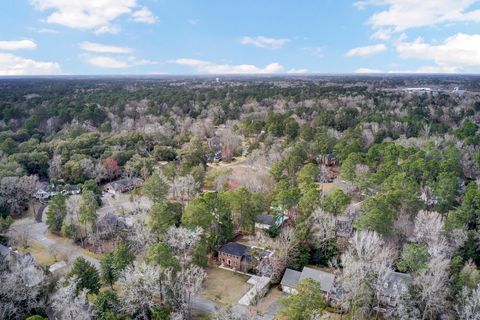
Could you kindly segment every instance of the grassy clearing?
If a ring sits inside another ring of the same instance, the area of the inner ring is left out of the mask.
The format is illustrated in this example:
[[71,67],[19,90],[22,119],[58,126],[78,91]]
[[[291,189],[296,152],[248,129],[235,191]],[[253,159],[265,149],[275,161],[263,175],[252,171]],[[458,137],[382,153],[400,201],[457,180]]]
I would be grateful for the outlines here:
[[322,190],[324,194],[328,194],[336,190],[336,189],[340,189],[340,186],[336,185],[338,184],[334,182],[332,183],[319,183],[319,188],[321,192]]
[[229,271],[218,268],[207,268],[207,279],[204,285],[204,290],[201,295],[206,299],[225,306],[230,305],[235,305],[238,301],[252,286],[246,282],[249,278],[249,277]]
[[42,266],[47,267],[59,261],[67,259],[63,255],[49,249],[40,243],[34,240],[28,240],[29,246],[19,246],[17,249],[22,253],[31,253],[37,263]]

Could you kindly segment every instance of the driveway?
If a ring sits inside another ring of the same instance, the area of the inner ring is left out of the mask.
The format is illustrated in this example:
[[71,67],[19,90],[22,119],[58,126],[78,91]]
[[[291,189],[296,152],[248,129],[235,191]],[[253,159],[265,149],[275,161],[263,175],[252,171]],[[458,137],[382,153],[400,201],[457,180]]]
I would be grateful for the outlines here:
[[216,307],[215,303],[198,296],[197,296],[192,299],[192,307],[195,309],[205,312],[209,313],[213,313],[216,309]]

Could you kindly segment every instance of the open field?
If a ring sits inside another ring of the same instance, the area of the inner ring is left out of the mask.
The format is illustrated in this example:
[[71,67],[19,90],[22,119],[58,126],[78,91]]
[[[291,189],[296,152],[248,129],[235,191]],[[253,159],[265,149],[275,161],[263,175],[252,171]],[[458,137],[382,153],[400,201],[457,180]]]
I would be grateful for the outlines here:
[[204,284],[204,289],[200,296],[221,305],[235,305],[238,301],[252,286],[246,282],[250,277],[239,274],[218,268],[210,268],[207,269],[207,279]]
[[60,260],[65,260],[65,256],[62,254],[55,251],[50,250],[39,242],[35,240],[29,240],[27,246],[20,245],[16,248],[22,253],[31,253],[37,263],[42,266],[47,267],[51,265]]

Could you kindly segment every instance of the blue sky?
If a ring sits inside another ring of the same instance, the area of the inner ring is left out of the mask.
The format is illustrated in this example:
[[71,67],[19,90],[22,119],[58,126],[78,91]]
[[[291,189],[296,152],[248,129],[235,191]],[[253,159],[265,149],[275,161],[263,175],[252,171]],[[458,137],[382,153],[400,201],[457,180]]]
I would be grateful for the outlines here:
[[244,0],[238,1],[216,0],[2,0],[0,4],[0,75],[56,74],[213,74],[236,73],[367,73],[382,72],[480,73],[480,0],[367,0],[363,1],[329,0]]

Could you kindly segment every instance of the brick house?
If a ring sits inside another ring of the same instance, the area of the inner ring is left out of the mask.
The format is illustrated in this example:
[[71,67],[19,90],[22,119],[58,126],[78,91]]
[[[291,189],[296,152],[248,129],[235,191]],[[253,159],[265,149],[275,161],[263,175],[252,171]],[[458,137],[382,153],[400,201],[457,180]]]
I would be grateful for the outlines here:
[[218,259],[222,266],[226,267],[243,272],[247,272],[249,268],[251,260],[250,247],[234,242],[230,242],[221,247],[218,251]]

